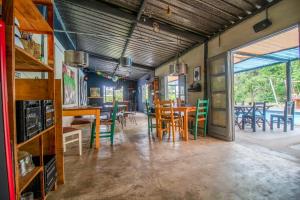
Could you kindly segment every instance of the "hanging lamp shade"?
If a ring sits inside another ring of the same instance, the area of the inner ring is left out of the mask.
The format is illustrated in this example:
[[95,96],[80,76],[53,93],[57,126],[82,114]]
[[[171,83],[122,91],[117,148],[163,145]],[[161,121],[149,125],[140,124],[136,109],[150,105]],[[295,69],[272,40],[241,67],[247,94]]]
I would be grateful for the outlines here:
[[64,63],[67,65],[80,68],[83,67],[83,68],[88,67],[89,63],[89,57],[88,53],[82,51],[66,50],[64,53]]
[[169,65],[169,74],[172,75],[176,76],[181,75],[185,75],[187,73],[187,69],[188,65],[183,62],[180,62],[179,59],[179,55],[174,63]]

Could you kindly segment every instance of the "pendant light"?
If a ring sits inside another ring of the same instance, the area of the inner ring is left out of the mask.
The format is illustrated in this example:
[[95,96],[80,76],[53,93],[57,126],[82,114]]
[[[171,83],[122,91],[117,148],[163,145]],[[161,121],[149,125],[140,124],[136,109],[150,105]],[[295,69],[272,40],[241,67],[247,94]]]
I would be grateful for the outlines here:
[[176,58],[174,63],[169,65],[169,74],[172,75],[177,76],[181,75],[185,75],[187,73],[187,69],[188,65],[181,60],[180,57],[181,56],[179,50],[179,43],[177,39],[178,50],[178,54],[177,52]]
[[132,65],[132,58],[130,57],[121,57],[120,60],[120,65],[123,67],[131,67]]
[[77,35],[75,35],[75,50],[66,50],[64,53],[64,63],[67,65],[74,67],[80,68],[84,68],[88,67],[89,63],[89,57],[88,53],[87,53],[83,51],[77,51]]

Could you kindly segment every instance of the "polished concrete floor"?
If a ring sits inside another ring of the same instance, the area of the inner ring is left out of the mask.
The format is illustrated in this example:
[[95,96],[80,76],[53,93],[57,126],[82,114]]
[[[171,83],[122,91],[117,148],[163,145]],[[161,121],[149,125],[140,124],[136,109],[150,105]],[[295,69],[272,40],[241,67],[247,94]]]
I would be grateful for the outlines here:
[[300,159],[296,156],[245,142],[225,142],[209,137],[185,142],[178,139],[174,144],[166,138],[162,143],[147,134],[147,122],[143,115],[138,115],[138,125],[129,124],[123,131],[117,131],[115,139],[115,144],[112,148],[108,140],[102,140],[100,152],[88,148],[89,136],[87,131],[85,135],[83,156],[78,157],[76,146],[69,147],[65,155],[65,163],[66,183],[50,194],[48,199],[53,200],[65,199],[70,200],[96,200],[101,199],[124,200],[141,199],[160,200],[169,200],[184,199],[188,200],[209,199],[222,199],[226,200],[235,199],[273,199],[280,199],[284,200],[293,199],[300,199]]

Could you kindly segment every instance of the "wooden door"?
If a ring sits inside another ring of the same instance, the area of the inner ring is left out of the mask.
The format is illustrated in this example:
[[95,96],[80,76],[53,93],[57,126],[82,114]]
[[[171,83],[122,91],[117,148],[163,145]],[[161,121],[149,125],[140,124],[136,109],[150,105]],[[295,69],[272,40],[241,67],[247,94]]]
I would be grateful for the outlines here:
[[229,53],[225,53],[212,58],[208,60],[208,96],[210,100],[209,118],[208,125],[208,130],[209,135],[228,141],[234,141],[234,132],[232,117],[233,110],[232,91],[232,74],[230,64],[230,60]]

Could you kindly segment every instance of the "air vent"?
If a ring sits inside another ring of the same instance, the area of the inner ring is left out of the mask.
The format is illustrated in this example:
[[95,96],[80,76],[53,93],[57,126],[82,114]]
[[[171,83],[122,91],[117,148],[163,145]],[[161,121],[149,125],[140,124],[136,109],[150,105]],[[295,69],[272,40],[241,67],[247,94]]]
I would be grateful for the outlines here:
[[121,57],[120,60],[120,65],[123,67],[128,67],[132,66],[132,58],[128,57]]

